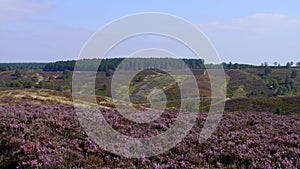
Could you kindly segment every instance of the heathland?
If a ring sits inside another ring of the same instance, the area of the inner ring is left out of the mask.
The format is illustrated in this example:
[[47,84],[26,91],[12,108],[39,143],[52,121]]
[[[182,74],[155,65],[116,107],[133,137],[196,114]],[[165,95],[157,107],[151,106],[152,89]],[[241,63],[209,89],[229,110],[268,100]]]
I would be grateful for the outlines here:
[[[195,125],[185,138],[173,148],[157,156],[136,159],[127,158],[112,154],[96,144],[93,140],[89,138],[79,122],[72,100],[72,76],[74,69],[75,61],[64,61],[49,63],[0,63],[0,168],[160,168],[300,168],[300,65],[289,61],[284,67],[275,63],[271,66],[266,63],[259,66],[231,63],[224,63],[220,65],[204,64],[204,60],[186,59],[184,61],[191,70],[196,80],[201,102]],[[96,60],[85,60],[77,71],[85,71],[96,70],[95,89],[94,95],[90,96],[96,98],[96,105],[84,102],[77,105],[88,111],[91,107],[100,110],[107,121],[114,129],[123,134],[134,137],[151,137],[166,130],[173,125],[177,117],[180,98],[180,92],[176,83],[155,83],[168,73],[155,68],[150,68],[139,73],[132,79],[128,89],[132,103],[140,110],[149,108],[149,101],[146,95],[150,93],[144,87],[159,84],[166,95],[168,100],[164,113],[155,121],[145,124],[141,124],[130,121],[118,113],[111,98],[111,83],[115,70],[122,59],[105,59],[99,67],[95,67]],[[198,137],[208,112],[210,103],[211,89],[210,79],[215,77],[209,75],[205,68],[210,69],[220,68],[220,66],[224,67],[227,88],[224,114],[216,130],[205,143],[198,143]],[[139,65],[144,64],[143,60],[133,61],[124,66],[127,72],[139,69]],[[167,70],[169,62],[167,65],[163,59],[156,63]],[[184,67],[181,65],[176,65],[180,69]],[[148,62],[155,62],[153,58]]]

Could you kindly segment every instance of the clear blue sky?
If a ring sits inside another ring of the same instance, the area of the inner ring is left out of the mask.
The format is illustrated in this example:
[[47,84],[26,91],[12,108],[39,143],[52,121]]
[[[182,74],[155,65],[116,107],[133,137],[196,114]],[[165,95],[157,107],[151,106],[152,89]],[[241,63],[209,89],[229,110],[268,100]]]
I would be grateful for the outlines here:
[[76,59],[81,48],[89,37],[98,29],[113,20],[126,15],[142,12],[160,12],[172,14],[183,18],[199,27],[208,37],[216,47],[222,61],[229,61],[243,63],[259,64],[265,61],[272,65],[274,61],[284,64],[288,61],[300,62],[300,1],[292,0],[251,0],[246,1],[236,0],[212,0],[208,1],[194,0],[189,1],[175,0],[154,1],[136,0],[111,0],[107,1],[59,0],[0,0],[0,62],[42,62],[73,59]]

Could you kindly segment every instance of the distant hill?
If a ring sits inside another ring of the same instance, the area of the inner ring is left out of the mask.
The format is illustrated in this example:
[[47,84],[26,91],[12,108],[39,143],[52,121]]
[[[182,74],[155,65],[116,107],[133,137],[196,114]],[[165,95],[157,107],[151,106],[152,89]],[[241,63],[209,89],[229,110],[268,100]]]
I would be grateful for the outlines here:
[[[105,59],[101,61],[101,65],[99,66],[100,59],[86,59],[78,61],[73,60],[69,61],[61,61],[50,63],[0,63],[0,90],[29,88],[50,89],[60,91],[71,91],[72,86],[72,71],[76,62],[79,70],[98,70],[96,81],[95,94],[103,96],[110,96],[110,84],[114,71],[123,60],[125,58],[114,58],[112,59]],[[300,68],[296,67],[292,67],[292,64],[284,66],[267,66],[267,64],[259,66],[233,63],[221,63],[225,70],[227,83],[227,97],[231,99],[240,98],[273,97],[287,97],[300,96]],[[188,67],[192,70],[198,82],[199,92],[202,97],[210,97],[210,77],[205,72],[205,68],[214,68],[222,65],[205,64],[204,60],[196,59],[185,59],[179,65],[177,59],[155,58],[136,58],[134,59],[127,59],[126,63],[122,65],[124,69],[128,71],[137,69],[148,66],[150,68],[136,76],[132,81],[131,91],[133,96],[138,93],[139,87],[142,87],[154,79],[148,78],[144,78],[151,75],[156,78],[160,78],[161,74],[160,70],[151,69],[151,65],[155,65],[160,68],[166,69],[170,66],[178,67],[179,70],[185,67],[182,63],[186,63]],[[176,99],[178,95],[178,91],[175,86],[169,86],[166,92],[172,95],[172,99]],[[141,97],[136,97],[136,100],[141,101]]]

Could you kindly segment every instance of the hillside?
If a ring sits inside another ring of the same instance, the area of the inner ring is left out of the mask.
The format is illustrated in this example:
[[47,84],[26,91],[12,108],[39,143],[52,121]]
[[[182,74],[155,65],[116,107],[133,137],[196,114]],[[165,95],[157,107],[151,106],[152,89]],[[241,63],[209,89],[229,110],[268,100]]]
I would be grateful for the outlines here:
[[[300,68],[270,68],[271,72],[266,74],[265,72],[267,68],[249,68],[247,69],[225,69],[227,84],[227,98],[240,98],[263,97],[286,96],[300,96]],[[72,72],[67,70],[63,71],[57,71],[53,72],[49,71],[31,70],[19,70],[21,78],[16,76],[16,71],[4,71],[0,72],[0,90],[24,88],[41,88],[62,91],[70,91],[71,89]],[[96,85],[95,91],[97,95],[110,96],[110,84],[113,72],[108,74],[107,72],[97,72]],[[193,72],[198,83],[199,91],[202,97],[210,97],[210,77],[206,74],[204,74],[204,69],[192,69]],[[147,75],[158,74],[159,71],[149,70],[141,73],[133,79],[133,85],[131,90],[134,91],[134,87],[142,86],[152,80],[151,78],[145,78]],[[293,72],[297,72],[293,77]],[[158,76],[154,77],[158,79]]]

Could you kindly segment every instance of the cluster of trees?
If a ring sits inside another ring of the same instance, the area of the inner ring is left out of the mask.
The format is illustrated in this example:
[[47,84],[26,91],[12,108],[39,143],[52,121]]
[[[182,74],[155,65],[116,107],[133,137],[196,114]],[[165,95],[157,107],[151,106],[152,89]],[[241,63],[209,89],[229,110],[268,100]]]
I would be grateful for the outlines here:
[[0,88],[17,88],[21,89],[28,88],[37,88],[50,89],[54,90],[61,91],[68,89],[70,89],[69,82],[72,77],[72,71],[67,70],[63,71],[63,75],[58,79],[62,79],[61,83],[56,83],[58,82],[54,80],[57,78],[50,76],[48,80],[39,81],[38,77],[33,75],[28,75],[26,70],[24,70],[16,69],[13,75],[15,78],[14,80],[6,81],[0,79]]
[[[291,74],[286,76],[284,81],[281,80],[283,79],[272,78],[269,83],[270,88],[275,89],[274,95],[293,95],[298,93],[298,89],[296,85],[295,84],[294,80],[297,76],[297,70],[292,70]],[[264,72],[264,76],[267,77],[272,73],[272,69],[270,67],[266,67]]]
[[272,87],[275,89],[275,93],[273,94],[278,95],[292,95],[297,93],[298,92],[298,88],[295,85],[294,81],[288,76],[286,76],[285,81],[283,83],[279,83],[276,79],[273,79],[271,83]]
[[16,80],[12,81],[6,82],[2,80],[0,82],[0,87],[6,87],[10,88],[8,87],[19,88],[29,88],[36,87],[36,83],[38,82],[38,78],[35,76],[34,76],[30,79],[24,79],[20,78],[22,77],[22,71],[18,69],[17,69],[14,74],[16,78]]
[[[300,68],[300,62],[296,62],[296,63],[294,66],[294,62],[293,61],[289,61],[291,62],[288,62],[284,65],[280,65],[280,63],[276,62],[275,62],[272,64],[274,65],[269,67],[276,68],[292,68],[290,67],[296,66],[296,67]],[[265,62],[261,64],[261,67],[268,67],[269,66],[267,62]]]
[[31,88],[36,86],[34,82],[32,80],[28,80],[18,79],[20,80],[10,82],[6,84],[6,87],[10,87],[25,88]]
[[239,69],[256,68],[268,68],[266,67],[275,68],[291,68],[291,67],[295,66],[299,68],[300,68],[300,62],[298,62],[294,65],[294,63],[292,60],[291,62],[287,62],[286,65],[280,65],[278,62],[274,62],[274,64],[275,65],[271,66],[266,62],[265,62],[258,66],[256,65],[243,64],[233,63],[231,62],[227,63],[223,62],[222,65],[224,69]]
[[68,70],[73,71],[74,69],[74,67],[76,62],[75,60],[71,60],[69,61],[60,61],[52,63],[49,63],[44,66],[43,71],[61,71]]
[[232,62],[227,63],[223,62],[222,65],[224,69],[241,69],[254,68],[258,68],[262,66],[258,66],[245,64],[232,63]]

